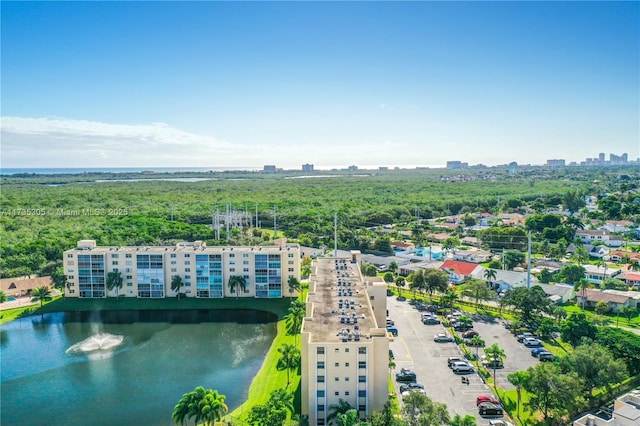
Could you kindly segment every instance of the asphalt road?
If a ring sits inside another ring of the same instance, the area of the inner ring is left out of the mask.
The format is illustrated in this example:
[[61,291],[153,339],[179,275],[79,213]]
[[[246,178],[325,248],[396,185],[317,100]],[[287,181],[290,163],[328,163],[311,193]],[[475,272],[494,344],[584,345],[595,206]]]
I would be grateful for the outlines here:
[[[490,417],[482,418],[478,415],[478,411],[475,403],[476,397],[483,394],[488,395],[492,393],[477,374],[466,374],[470,384],[462,384],[461,375],[456,375],[448,368],[447,361],[448,356],[462,356],[462,352],[455,343],[437,343],[433,341],[433,336],[438,333],[446,331],[442,325],[424,325],[420,320],[421,313],[406,301],[402,302],[398,301],[395,296],[390,296],[388,300],[389,317],[393,319],[399,331],[399,335],[389,345],[394,354],[396,367],[393,372],[394,376],[403,367],[415,371],[417,376],[417,382],[424,385],[427,396],[435,401],[446,404],[450,413],[463,415],[468,414],[474,415],[481,425],[487,425]],[[396,382],[396,391],[399,395],[398,386]]]

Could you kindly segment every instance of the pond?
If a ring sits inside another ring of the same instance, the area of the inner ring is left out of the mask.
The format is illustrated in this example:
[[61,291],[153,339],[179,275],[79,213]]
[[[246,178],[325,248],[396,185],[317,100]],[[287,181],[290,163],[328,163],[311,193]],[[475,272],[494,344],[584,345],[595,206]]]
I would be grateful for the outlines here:
[[24,318],[2,325],[0,331],[1,425],[172,425],[171,414],[175,405],[183,394],[200,385],[217,390],[227,396],[226,402],[231,411],[245,400],[250,383],[260,367],[276,333],[276,316],[262,311],[242,310],[190,310],[184,311],[122,311],[83,313],[56,313]]

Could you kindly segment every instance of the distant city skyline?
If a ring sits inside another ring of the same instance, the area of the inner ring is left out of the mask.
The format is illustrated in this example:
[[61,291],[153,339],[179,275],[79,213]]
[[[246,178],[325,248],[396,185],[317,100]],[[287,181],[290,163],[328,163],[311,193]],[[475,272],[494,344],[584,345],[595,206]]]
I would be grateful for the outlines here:
[[4,168],[69,167],[194,167],[259,169],[270,163],[284,169],[300,169],[304,163],[315,164],[315,169],[397,167],[443,167],[451,160],[491,166],[511,163],[543,165],[550,159],[565,159],[567,164],[598,157],[599,153],[627,154],[630,162],[640,157],[640,4],[636,2],[1,2],[2,68],[0,165]]

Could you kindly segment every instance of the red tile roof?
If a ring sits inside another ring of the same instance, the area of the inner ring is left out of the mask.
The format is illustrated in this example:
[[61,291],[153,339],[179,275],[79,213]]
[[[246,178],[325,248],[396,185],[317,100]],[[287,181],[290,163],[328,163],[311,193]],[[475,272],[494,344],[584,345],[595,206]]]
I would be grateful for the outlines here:
[[440,267],[441,270],[447,270],[452,271],[459,275],[469,276],[478,266],[478,264],[467,262],[458,261],[450,260],[446,260]]

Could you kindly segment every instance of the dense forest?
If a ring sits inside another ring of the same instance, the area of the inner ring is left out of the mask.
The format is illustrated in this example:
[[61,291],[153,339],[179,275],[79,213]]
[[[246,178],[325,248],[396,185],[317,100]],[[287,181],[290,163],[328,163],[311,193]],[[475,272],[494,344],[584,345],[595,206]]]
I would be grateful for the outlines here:
[[[337,213],[339,228],[339,247],[344,248],[367,248],[367,228],[394,223],[410,228],[424,219],[459,213],[519,211],[526,205],[538,211],[557,207],[568,192],[576,196],[621,193],[630,195],[608,196],[611,218],[639,217],[640,199],[634,190],[640,178],[637,168],[570,168],[558,169],[524,168],[517,174],[509,174],[507,169],[493,168],[458,171],[430,169],[317,173],[303,175],[295,172],[274,174],[230,172],[221,173],[32,175],[2,176],[0,200],[0,274],[4,277],[31,274],[49,274],[59,267],[63,251],[73,247],[79,239],[95,239],[101,245],[173,244],[178,241],[205,240],[209,245],[266,243],[273,238],[274,216],[276,212],[278,234],[311,246],[333,245],[333,220]],[[228,234],[222,220],[218,240],[214,228],[216,210],[223,216],[227,208],[238,213],[247,213],[243,221],[238,220]],[[196,182],[167,181],[160,178],[207,178]]]

